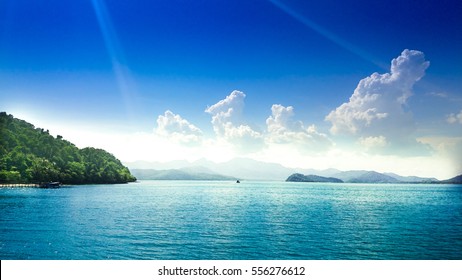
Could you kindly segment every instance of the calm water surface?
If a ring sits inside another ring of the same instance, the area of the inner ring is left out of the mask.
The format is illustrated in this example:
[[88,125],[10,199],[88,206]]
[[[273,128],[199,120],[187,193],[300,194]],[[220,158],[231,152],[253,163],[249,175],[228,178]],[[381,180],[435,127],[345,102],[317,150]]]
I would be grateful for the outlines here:
[[0,259],[7,259],[462,259],[462,185],[389,185],[259,182],[244,181],[240,185],[232,182],[157,181],[144,181],[126,185],[72,186],[58,189],[0,188]]

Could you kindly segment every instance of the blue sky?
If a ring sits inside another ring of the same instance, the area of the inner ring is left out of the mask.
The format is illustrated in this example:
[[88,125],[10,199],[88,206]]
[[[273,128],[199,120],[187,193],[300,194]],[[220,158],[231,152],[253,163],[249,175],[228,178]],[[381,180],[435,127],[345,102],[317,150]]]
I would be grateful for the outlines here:
[[[63,136],[80,146],[92,145],[107,149],[125,161],[140,159],[158,161],[205,158],[218,161],[241,156],[302,167],[372,168],[404,174],[425,174],[442,177],[462,173],[462,163],[455,155],[462,150],[462,6],[459,1],[332,1],[258,1],[106,1],[100,0],[62,1],[54,0],[38,1],[6,0],[0,2],[0,109]],[[385,81],[386,76],[371,77],[376,72],[383,76],[391,72],[392,59],[404,61],[395,74],[416,71],[413,80]],[[368,86],[358,85],[366,77],[373,82]],[[351,101],[356,88],[360,105]]]

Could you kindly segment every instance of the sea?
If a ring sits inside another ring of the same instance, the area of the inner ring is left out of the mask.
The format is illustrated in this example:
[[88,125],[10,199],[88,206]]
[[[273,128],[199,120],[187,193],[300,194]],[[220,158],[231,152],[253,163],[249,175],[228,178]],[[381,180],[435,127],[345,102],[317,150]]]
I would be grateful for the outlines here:
[[357,184],[270,182],[244,181],[239,184],[229,181],[142,181],[131,184],[67,186],[56,189],[24,188],[0,188],[0,259],[37,260],[146,260],[379,260],[462,259],[462,185],[428,184]]

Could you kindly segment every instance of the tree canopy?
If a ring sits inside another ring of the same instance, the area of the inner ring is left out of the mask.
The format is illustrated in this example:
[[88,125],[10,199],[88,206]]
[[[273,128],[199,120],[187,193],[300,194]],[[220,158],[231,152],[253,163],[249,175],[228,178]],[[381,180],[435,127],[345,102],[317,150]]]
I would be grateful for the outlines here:
[[37,128],[23,120],[18,119],[4,112],[0,112],[0,183],[37,183],[53,181],[58,181],[65,184],[90,184],[123,183],[135,181],[136,179],[130,172],[116,157],[102,149],[90,148],[80,149],[59,135],[55,137],[49,134],[48,130]]

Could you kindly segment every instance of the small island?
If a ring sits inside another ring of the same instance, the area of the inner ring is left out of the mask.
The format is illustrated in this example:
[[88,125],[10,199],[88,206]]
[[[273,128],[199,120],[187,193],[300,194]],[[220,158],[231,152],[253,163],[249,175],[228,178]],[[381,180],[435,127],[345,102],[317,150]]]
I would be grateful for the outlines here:
[[330,177],[326,177],[314,175],[305,175],[298,173],[296,173],[291,175],[285,180],[288,182],[322,182],[327,183],[325,182],[336,183],[343,183],[343,181],[337,178]]
[[49,182],[58,182],[62,184],[109,184],[126,183],[136,181],[136,179],[124,165],[113,155],[104,150],[89,147],[80,149],[59,135],[55,137],[49,134],[48,130],[37,128],[23,120],[18,119],[4,112],[0,112],[0,184],[19,185],[42,185]]

